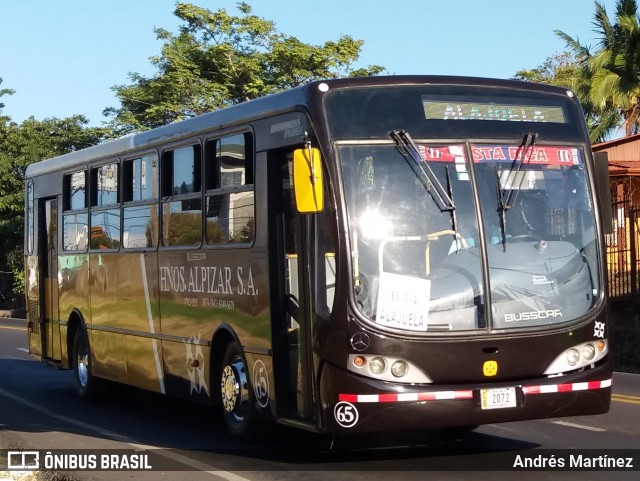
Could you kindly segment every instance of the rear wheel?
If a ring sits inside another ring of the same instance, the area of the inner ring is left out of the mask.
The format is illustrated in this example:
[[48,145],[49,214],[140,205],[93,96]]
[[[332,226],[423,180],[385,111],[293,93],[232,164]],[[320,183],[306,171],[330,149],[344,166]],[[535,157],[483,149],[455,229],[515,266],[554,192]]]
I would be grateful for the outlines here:
[[249,437],[252,431],[253,423],[251,405],[251,395],[246,364],[239,347],[235,341],[227,345],[223,358],[219,374],[220,386],[220,400],[225,423],[229,432],[233,435],[239,437]]
[[91,358],[91,353],[87,334],[84,326],[79,326],[75,333],[73,345],[73,367],[76,392],[80,397],[92,400],[98,398],[99,384],[99,380],[94,377],[92,373]]

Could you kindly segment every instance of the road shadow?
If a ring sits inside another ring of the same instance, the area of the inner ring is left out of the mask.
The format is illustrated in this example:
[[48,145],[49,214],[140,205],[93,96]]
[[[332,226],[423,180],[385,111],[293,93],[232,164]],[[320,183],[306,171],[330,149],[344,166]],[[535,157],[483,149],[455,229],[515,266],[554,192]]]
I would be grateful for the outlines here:
[[[259,423],[255,438],[248,442],[238,442],[227,435],[221,415],[209,407],[137,389],[111,385],[104,400],[90,403],[75,396],[71,372],[47,368],[43,364],[34,361],[0,359],[0,429],[19,433],[60,432],[87,436],[87,449],[92,447],[90,438],[113,440],[112,433],[117,433],[120,441],[154,446],[177,453],[224,470],[234,471],[243,470],[334,470],[383,471],[459,469],[461,465],[473,469],[494,465],[498,457],[518,451],[536,449],[540,445],[509,437],[483,433],[440,430],[379,436],[349,436],[336,439],[271,423]],[[42,449],[49,449],[55,446],[37,446]]]

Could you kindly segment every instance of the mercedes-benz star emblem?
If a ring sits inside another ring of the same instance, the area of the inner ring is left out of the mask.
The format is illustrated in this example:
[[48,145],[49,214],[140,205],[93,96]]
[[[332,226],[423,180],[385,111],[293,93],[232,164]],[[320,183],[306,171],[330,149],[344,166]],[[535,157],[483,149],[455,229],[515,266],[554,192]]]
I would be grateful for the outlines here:
[[368,335],[364,332],[358,332],[352,336],[350,341],[353,349],[360,352],[365,350],[369,347],[370,343],[370,339]]

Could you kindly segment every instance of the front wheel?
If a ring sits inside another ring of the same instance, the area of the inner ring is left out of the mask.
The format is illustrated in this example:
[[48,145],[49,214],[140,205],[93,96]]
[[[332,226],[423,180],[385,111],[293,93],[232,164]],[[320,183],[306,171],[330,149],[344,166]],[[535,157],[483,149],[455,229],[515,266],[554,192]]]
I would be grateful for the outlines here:
[[220,386],[220,399],[223,410],[223,415],[227,428],[232,435],[239,437],[247,437],[251,435],[252,427],[251,398],[246,363],[236,342],[232,342],[227,347],[224,354],[219,374]]
[[99,384],[99,380],[92,375],[91,356],[87,333],[84,327],[79,326],[75,333],[73,345],[73,366],[75,386],[77,394],[83,398],[93,400],[98,397]]

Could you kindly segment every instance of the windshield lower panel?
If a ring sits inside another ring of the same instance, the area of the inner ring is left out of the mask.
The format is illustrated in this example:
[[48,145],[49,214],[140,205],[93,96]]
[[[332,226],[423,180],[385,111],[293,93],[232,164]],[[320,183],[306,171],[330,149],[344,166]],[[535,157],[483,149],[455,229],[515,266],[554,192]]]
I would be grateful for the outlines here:
[[491,329],[513,329],[565,323],[582,317],[594,304],[599,288],[593,206],[590,199],[582,149],[561,146],[528,146],[497,144],[472,144],[436,145],[417,143],[421,161],[430,168],[430,176],[422,177],[408,155],[395,145],[339,145],[338,152],[341,164],[351,241],[354,298],[362,315],[381,329],[426,333]]

